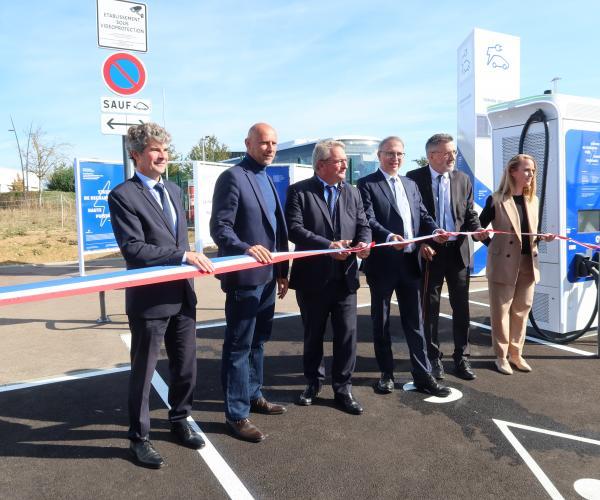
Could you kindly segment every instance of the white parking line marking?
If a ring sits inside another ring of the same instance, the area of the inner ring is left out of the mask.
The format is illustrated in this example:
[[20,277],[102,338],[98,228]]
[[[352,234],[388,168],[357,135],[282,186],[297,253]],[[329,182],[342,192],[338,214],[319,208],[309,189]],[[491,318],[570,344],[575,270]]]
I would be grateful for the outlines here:
[[[222,320],[220,321],[216,321],[204,323],[197,322],[196,326],[196,330],[226,326],[226,321]],[[300,312],[293,312],[291,313],[276,313],[273,318],[274,320],[292,317],[300,316]],[[362,306],[357,306],[360,307]]]
[[490,308],[489,307],[489,304],[476,301],[470,300],[469,299],[469,303],[472,304],[481,306]]
[[534,427],[514,423],[496,419],[492,419],[529,468],[553,500],[564,500],[564,498],[537,463],[508,427],[521,429],[566,439],[582,442],[589,444],[600,445],[600,441],[595,440]]
[[[451,394],[446,397],[431,396],[423,400],[432,403],[441,404],[453,402],[458,400],[462,398],[463,394],[460,390],[450,387]],[[410,382],[403,385],[403,391],[415,391],[417,390],[414,382]]]
[[130,365],[126,365],[126,366],[101,370],[86,371],[77,374],[67,375],[45,379],[41,379],[32,381],[0,386],[0,392],[7,392],[56,383],[88,378],[122,372],[129,371],[130,369]]
[[574,482],[574,489],[579,495],[587,500],[600,500],[600,480],[588,478],[583,478]]
[[[244,499],[253,500],[252,496],[237,476],[225,461],[196,423],[190,415],[187,420],[201,435],[205,442],[205,447],[198,452],[227,493],[231,499]],[[168,386],[155,370],[152,379],[152,385],[166,406],[170,408],[168,401]],[[131,346],[131,334],[120,335],[122,340],[130,350]]]
[[[489,307],[489,304],[472,300],[467,301],[471,304],[477,305],[485,307]],[[449,295],[447,294],[441,294],[441,296],[447,299],[449,299]]]
[[[489,304],[472,300],[469,300],[469,303],[485,307],[489,307]],[[481,288],[483,289],[479,289],[469,290],[469,293],[474,293],[486,291],[489,289],[487,288]],[[449,299],[449,294],[447,293],[443,293],[442,292],[441,297],[448,299]]]
[[[201,323],[196,323],[196,330],[226,326],[226,321],[213,321],[215,322]],[[273,318],[273,320],[294,317],[298,317],[301,315],[300,312],[290,312],[286,313],[276,313]],[[358,304],[357,307],[358,308],[370,307],[371,303],[367,303],[363,304]]]
[[[526,340],[543,345],[561,350],[575,353],[590,357],[597,355],[591,352],[586,351],[560,344],[556,344],[545,340],[529,336],[526,336]],[[486,330],[491,332],[491,327],[488,325],[472,321],[471,320],[470,324]],[[452,319],[451,316],[440,312],[439,316],[448,319]]]

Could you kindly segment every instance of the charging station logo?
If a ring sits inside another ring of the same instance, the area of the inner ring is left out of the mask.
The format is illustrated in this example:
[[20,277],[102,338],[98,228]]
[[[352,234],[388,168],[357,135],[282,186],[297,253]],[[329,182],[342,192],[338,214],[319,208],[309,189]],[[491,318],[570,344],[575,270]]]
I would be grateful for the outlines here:
[[467,48],[465,48],[461,55],[460,68],[461,72],[463,75],[468,73],[471,69],[471,63],[470,59],[471,59]]
[[499,69],[506,70],[509,68],[510,64],[501,54],[503,50],[503,46],[500,44],[494,44],[496,45],[489,46],[486,53],[487,55],[487,65],[495,69]]

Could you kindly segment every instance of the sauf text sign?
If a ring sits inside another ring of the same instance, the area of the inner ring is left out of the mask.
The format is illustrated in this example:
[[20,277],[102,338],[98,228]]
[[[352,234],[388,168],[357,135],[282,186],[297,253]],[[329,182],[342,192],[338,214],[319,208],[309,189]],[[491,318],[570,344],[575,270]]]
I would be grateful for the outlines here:
[[107,97],[101,97],[101,113],[108,113],[133,114],[140,114],[149,115],[152,111],[151,101],[148,99],[137,99],[123,98]]

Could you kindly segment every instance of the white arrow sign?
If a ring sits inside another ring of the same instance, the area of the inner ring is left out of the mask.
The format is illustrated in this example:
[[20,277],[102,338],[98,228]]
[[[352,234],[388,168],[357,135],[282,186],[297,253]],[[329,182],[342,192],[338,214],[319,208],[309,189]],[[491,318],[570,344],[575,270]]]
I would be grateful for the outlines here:
[[101,131],[103,134],[114,135],[127,135],[127,132],[130,126],[137,125],[149,122],[150,120],[149,116],[133,115],[126,115],[102,113],[101,116]]
[[151,101],[147,99],[109,97],[105,96],[101,98],[101,112],[106,113],[144,114],[146,115],[151,114],[152,110]]

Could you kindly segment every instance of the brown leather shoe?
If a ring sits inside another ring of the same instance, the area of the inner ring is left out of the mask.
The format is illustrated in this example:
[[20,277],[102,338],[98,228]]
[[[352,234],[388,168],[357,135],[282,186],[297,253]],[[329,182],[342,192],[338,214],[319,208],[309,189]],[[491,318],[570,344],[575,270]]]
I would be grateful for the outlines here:
[[269,415],[279,415],[284,413],[288,410],[284,406],[277,404],[268,402],[263,396],[257,399],[250,402],[250,408],[252,412],[264,414]]
[[233,421],[226,419],[226,423],[229,428],[234,435],[240,439],[251,442],[259,442],[264,440],[266,436],[253,424],[252,424],[248,418],[236,421]]

